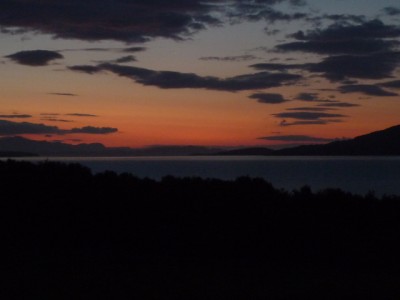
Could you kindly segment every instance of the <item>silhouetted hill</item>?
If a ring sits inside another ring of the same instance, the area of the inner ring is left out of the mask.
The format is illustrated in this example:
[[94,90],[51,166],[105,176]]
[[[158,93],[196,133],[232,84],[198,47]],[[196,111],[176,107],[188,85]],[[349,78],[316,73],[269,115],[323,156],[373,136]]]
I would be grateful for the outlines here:
[[292,148],[286,148],[278,150],[273,150],[266,148],[245,148],[217,153],[220,155],[268,155],[291,156],[316,156],[318,155],[323,156],[327,155],[331,156],[354,155],[400,155],[400,125],[399,125],[383,130],[374,132],[347,140],[336,141],[326,144],[297,146]]
[[106,147],[99,143],[83,144],[74,145],[61,142],[37,141],[17,136],[15,137],[6,137],[0,138],[0,151],[5,152],[26,152],[28,151],[43,156],[146,156],[191,155],[203,155],[220,151],[220,149],[198,146],[154,146],[143,148],[115,147]]
[[336,141],[323,145],[309,145],[296,147],[292,148],[282,149],[276,152],[277,155],[350,155],[400,155],[400,125],[398,125],[381,131],[377,131],[348,140]]
[[215,153],[213,154],[216,155],[233,155],[231,156],[240,155],[272,155],[274,152],[275,151],[267,148],[259,147],[254,147],[252,148],[235,149],[233,150],[223,151]]
[[101,144],[87,144],[73,145],[60,142],[37,141],[28,139],[21,137],[15,136],[17,137],[5,137],[0,139],[0,151],[27,151],[35,153],[39,155],[44,156],[85,155],[96,155],[103,152],[106,148]]
[[143,148],[115,147],[106,147],[99,143],[84,144],[73,145],[60,142],[36,141],[20,137],[6,137],[0,138],[0,157],[2,152],[11,152],[18,156],[18,152],[33,153],[42,156],[169,156],[180,155],[184,156],[193,155],[251,155],[270,156],[277,155],[282,156],[311,155],[328,155],[332,156],[345,155],[400,155],[400,125],[380,131],[378,131],[347,140],[335,141],[327,144],[311,145],[305,145],[291,148],[287,148],[276,150],[260,147],[245,148],[225,151],[216,148],[197,146],[154,146]]
[[397,300],[400,293],[400,196],[376,197],[372,194],[358,196],[335,189],[313,192],[307,186],[290,193],[274,187],[262,179],[244,177],[231,181],[211,179],[166,177],[160,181],[137,178],[130,174],[117,174],[110,171],[93,175],[89,169],[80,165],[45,162],[34,164],[28,162],[0,161],[0,183],[1,195],[0,208],[2,250],[1,263],[3,276],[1,293],[4,299],[113,299],[206,300],[351,299]]

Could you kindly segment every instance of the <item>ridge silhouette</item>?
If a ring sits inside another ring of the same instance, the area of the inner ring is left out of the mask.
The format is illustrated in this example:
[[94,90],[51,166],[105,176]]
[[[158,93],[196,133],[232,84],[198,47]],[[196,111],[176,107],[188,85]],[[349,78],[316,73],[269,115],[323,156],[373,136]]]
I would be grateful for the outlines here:
[[28,157],[34,154],[48,156],[154,156],[195,155],[265,155],[270,156],[277,155],[286,156],[309,155],[326,155],[335,156],[346,155],[350,156],[355,155],[400,155],[400,124],[383,130],[374,132],[347,140],[334,141],[326,144],[312,145],[306,145],[278,150],[274,150],[262,147],[256,147],[227,150],[223,151],[217,148],[202,146],[153,146],[145,148],[113,147],[106,147],[100,143],[82,144],[75,145],[59,142],[36,141],[17,136],[13,137],[4,137],[0,139],[0,156],[8,156],[1,153],[7,152],[13,156],[12,152],[26,152],[29,149]]
[[[400,124],[380,131],[376,131],[368,134],[359,136],[352,139],[346,140],[334,141],[326,144],[312,145],[305,145],[277,150],[273,150],[266,148],[257,148],[257,155],[264,155],[295,156],[305,155],[303,156],[316,156],[320,155],[339,156],[345,155],[349,156],[358,155],[400,155]],[[243,149],[221,152],[220,155],[253,155],[255,151],[253,148],[245,148]]]

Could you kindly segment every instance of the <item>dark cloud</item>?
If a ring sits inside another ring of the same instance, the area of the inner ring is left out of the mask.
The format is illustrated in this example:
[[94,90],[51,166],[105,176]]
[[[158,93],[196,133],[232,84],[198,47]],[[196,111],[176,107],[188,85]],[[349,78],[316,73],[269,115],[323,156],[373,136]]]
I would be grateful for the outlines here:
[[400,8],[394,7],[386,7],[383,9],[384,13],[385,13],[390,16],[395,16],[400,15]]
[[124,56],[113,60],[109,60],[97,61],[99,63],[109,63],[113,64],[124,63],[135,62],[138,60],[132,55],[127,55],[129,56]]
[[381,20],[376,19],[374,20],[366,21],[359,24],[350,24],[342,22],[336,22],[332,25],[323,30],[319,29],[310,31],[306,33],[299,31],[291,36],[299,40],[320,41],[335,41],[345,39],[350,39],[354,38],[359,39],[392,38],[400,37],[400,27],[393,25],[388,25],[384,24]]
[[400,43],[395,39],[400,37],[400,26],[386,25],[381,20],[373,20],[364,22],[360,24],[348,24],[341,21],[337,22],[323,30],[319,29],[307,32],[300,31],[290,36],[298,41],[296,42],[285,43],[276,46],[276,50],[281,51],[296,51],[309,52],[321,54],[364,54],[373,53],[381,51],[390,51]]
[[336,16],[334,24],[324,29],[317,29],[305,32],[299,31],[291,35],[296,41],[280,44],[276,46],[275,50],[282,52],[299,51],[327,55],[322,61],[316,63],[296,64],[290,64],[286,65],[282,64],[261,64],[253,66],[254,68],[267,70],[273,68],[281,70],[294,69],[304,70],[314,73],[319,73],[324,77],[332,81],[342,81],[350,78],[369,79],[379,79],[391,77],[400,64],[400,52],[398,51],[400,34],[400,26],[394,25],[388,25],[379,20],[366,21],[359,19],[355,19],[349,22],[348,18]]
[[322,120],[304,121],[297,121],[289,122],[286,120],[282,120],[279,125],[283,127],[287,126],[310,125],[325,125],[331,123],[341,122],[341,120]]
[[320,62],[315,63],[295,64],[263,63],[251,65],[250,67],[259,70],[274,70],[285,71],[291,69],[296,69],[319,74],[331,81],[344,81],[350,78],[365,79],[380,79],[392,77],[394,72],[400,65],[400,51],[391,51],[389,52],[382,52],[365,55],[339,55],[329,56],[325,58]]
[[[343,122],[342,118],[347,117],[346,115],[334,113],[328,113],[318,110],[297,111],[292,108],[292,111],[273,114],[271,114],[277,118],[281,118],[280,126],[286,126],[309,125],[325,125],[330,123],[334,123]],[[285,119],[291,119],[294,121],[288,121]]]
[[119,58],[115,60],[115,63],[124,63],[133,62],[137,61],[135,57],[131,55],[127,55],[129,56],[126,56]]
[[304,13],[287,13],[275,10],[276,9],[271,8],[267,8],[254,14],[248,14],[244,16],[244,18],[250,21],[258,21],[263,20],[269,23],[274,23],[278,21],[292,21],[296,20],[305,19],[308,15]]
[[7,135],[30,134],[47,134],[54,135],[52,134],[60,135],[74,133],[100,134],[107,134],[117,132],[118,130],[117,128],[105,127],[96,127],[88,126],[80,128],[65,129],[61,129],[56,126],[51,126],[43,124],[32,123],[28,122],[15,122],[4,120],[0,120],[0,135]]
[[53,93],[48,93],[51,95],[62,96],[66,96],[73,97],[78,96],[77,94],[69,93],[62,93],[57,92]]
[[60,52],[68,52],[73,51],[73,52],[77,51],[96,52],[118,52],[133,53],[145,51],[148,48],[144,47],[140,47],[136,46],[138,47],[117,48],[113,47],[109,48],[104,47],[84,48],[76,48],[64,49],[57,51]]
[[77,51],[94,52],[105,52],[118,50],[120,49],[112,48],[103,48],[98,47],[94,48],[72,48],[59,50],[59,52],[73,52]]
[[84,126],[86,127],[78,128],[73,128],[70,130],[68,130],[68,133],[76,133],[95,134],[108,134],[117,132],[119,130],[116,128],[106,127],[102,127]]
[[328,103],[320,104],[317,106],[328,108],[345,108],[356,107],[360,106],[360,105],[352,103],[344,102],[331,102],[333,103]]
[[231,62],[246,61],[258,59],[259,58],[253,55],[241,55],[239,56],[226,56],[224,57],[212,56],[198,58],[201,60],[208,61],[216,61]]
[[400,52],[383,52],[369,55],[362,55],[358,56],[354,55],[348,55],[332,56],[325,58],[322,62],[313,64],[307,64],[303,65],[303,68],[311,72],[322,73],[323,76],[332,81],[341,81],[350,78],[373,79],[377,79],[390,78],[400,63]]
[[317,93],[313,93],[303,92],[301,93],[300,93],[294,97],[294,100],[298,100],[307,102],[322,103],[330,103],[337,102],[337,101],[329,99],[320,99],[319,94]]
[[56,122],[69,123],[74,121],[70,120],[64,119],[53,117],[44,117],[40,119],[44,121]]
[[98,116],[93,114],[79,113],[71,113],[67,114],[64,114],[68,116],[83,117],[98,117]]
[[340,114],[336,114],[320,112],[307,112],[303,111],[305,112],[285,112],[274,114],[272,115],[279,118],[288,118],[300,120],[316,120],[325,119],[338,118],[347,117],[344,115]]
[[280,135],[276,136],[269,136],[258,138],[259,139],[271,141],[275,141],[292,142],[317,142],[315,143],[324,142],[330,142],[334,140],[332,139],[324,138],[311,136],[305,135]]
[[285,52],[292,51],[311,52],[319,54],[363,54],[389,50],[400,44],[398,41],[390,40],[381,40],[353,39],[348,40],[334,41],[329,42],[325,41],[292,42],[279,45],[275,48],[279,51]]
[[2,0],[0,4],[0,25],[5,31],[14,28],[50,34],[58,38],[72,38],[90,41],[107,40],[115,40],[125,42],[144,42],[157,37],[177,39],[183,39],[198,31],[211,26],[219,25],[225,21],[258,20],[262,19],[271,22],[282,20],[287,21],[304,17],[300,13],[290,14],[277,11],[270,6],[283,2],[288,2],[294,5],[302,5],[302,1],[288,0],[236,0],[232,1],[224,0],[172,0],[168,1],[160,0],[149,1],[141,0],[129,1],[125,0],[71,1],[28,0],[30,1]]
[[304,68],[304,64],[290,64],[272,63],[261,63],[257,64],[250,65],[250,67],[251,67],[258,70],[280,71],[286,71],[292,69],[300,69]]
[[383,89],[380,86],[376,85],[359,84],[357,85],[344,85],[339,87],[339,91],[342,93],[360,93],[371,96],[398,96],[398,94],[396,93],[390,92]]
[[249,96],[249,98],[253,99],[257,99],[259,103],[270,104],[277,104],[282,103],[287,101],[289,100],[284,99],[284,98],[281,94],[271,93],[256,93]]
[[292,111],[309,111],[313,112],[326,111],[333,110],[333,108],[317,107],[297,107],[293,108],[289,108],[285,110]]
[[8,58],[19,64],[31,66],[44,66],[48,65],[50,61],[57,59],[62,59],[63,57],[61,54],[55,51],[41,50],[30,50],[28,51],[22,51],[6,56],[4,56]]
[[[274,23],[278,21],[290,21],[302,19],[306,18],[309,15],[302,13],[291,13],[279,11],[272,7],[271,5],[279,3],[284,1],[263,0],[265,1],[235,1],[236,5],[232,9],[228,10],[228,16],[231,22],[236,22],[244,20],[251,21],[258,21],[263,20],[269,23]],[[301,6],[305,5],[305,1],[295,1],[287,1],[291,4],[297,6]]]
[[114,64],[103,64],[96,66],[75,66],[69,67],[70,70],[84,72],[90,74],[96,73],[102,71],[108,71],[123,77],[129,78],[140,84],[147,86],[156,86],[163,89],[198,88],[213,90],[234,91],[269,88],[276,87],[288,84],[291,84],[303,78],[299,75],[284,73],[276,73],[262,72],[242,75],[221,79],[216,77],[210,76],[203,77],[193,73],[185,73],[169,71],[156,71],[148,69],[130,66],[125,66]]
[[0,114],[0,118],[6,119],[23,118],[31,118],[32,116],[33,115],[23,114],[11,114],[3,115],[5,114],[1,115]]
[[379,84],[379,85],[390,88],[400,88],[400,80],[393,80],[395,81],[384,82]]
[[75,66],[71,66],[67,68],[73,71],[76,71],[85,73],[92,74],[100,72],[101,70],[100,68],[96,66],[84,65],[79,65]]
[[310,101],[310,102],[314,101],[318,101],[319,100],[318,93],[308,93],[304,92],[299,94],[294,98],[297,100],[306,101]]
[[336,24],[363,23],[366,21],[366,17],[363,15],[342,14],[325,14],[320,17],[308,18],[308,20],[313,21],[317,21],[330,20],[336,22]]
[[38,124],[26,122],[22,122],[20,123],[3,120],[0,120],[0,135],[4,135],[27,134],[59,134],[61,130],[58,127],[54,126],[50,126],[42,124]]

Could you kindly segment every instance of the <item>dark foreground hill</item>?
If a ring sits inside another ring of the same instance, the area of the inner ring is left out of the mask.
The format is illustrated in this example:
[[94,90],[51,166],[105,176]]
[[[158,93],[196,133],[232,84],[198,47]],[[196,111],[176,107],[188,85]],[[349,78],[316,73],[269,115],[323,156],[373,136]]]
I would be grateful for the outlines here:
[[44,163],[34,164],[26,162],[0,161],[1,216],[2,260],[2,272],[6,275],[1,292],[7,294],[3,299],[228,299],[397,299],[400,293],[400,197],[385,197],[378,199],[371,195],[359,196],[333,189],[314,193],[307,187],[291,193],[276,189],[264,180],[244,177],[233,181],[225,181],[209,179],[167,177],[160,181],[140,179],[128,174],[118,175],[112,172],[92,175],[89,169],[76,164]]
[[[346,155],[350,156],[355,155],[400,155],[400,125],[374,132],[347,140],[335,141],[327,144],[317,145],[305,145],[291,148],[287,148],[275,151],[267,148],[259,148],[258,151],[259,155],[274,155],[287,156],[308,155],[312,156],[319,155],[323,156],[327,155],[332,156],[342,156]],[[254,155],[254,148],[243,149],[230,151],[218,154],[225,155]]]

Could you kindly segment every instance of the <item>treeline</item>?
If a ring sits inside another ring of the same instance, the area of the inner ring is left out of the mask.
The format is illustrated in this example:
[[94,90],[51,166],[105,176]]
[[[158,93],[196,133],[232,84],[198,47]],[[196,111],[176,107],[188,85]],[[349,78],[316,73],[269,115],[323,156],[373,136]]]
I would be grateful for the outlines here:
[[266,299],[397,299],[400,294],[400,196],[355,195],[336,189],[313,192],[307,186],[292,192],[277,189],[263,179],[244,177],[231,181],[212,179],[166,177],[160,181],[138,178],[130,174],[117,174],[113,172],[94,174],[87,168],[78,164],[67,164],[52,162],[33,163],[12,161],[0,161],[1,216],[2,226],[3,270],[7,276],[3,290],[10,297],[2,299]]

